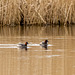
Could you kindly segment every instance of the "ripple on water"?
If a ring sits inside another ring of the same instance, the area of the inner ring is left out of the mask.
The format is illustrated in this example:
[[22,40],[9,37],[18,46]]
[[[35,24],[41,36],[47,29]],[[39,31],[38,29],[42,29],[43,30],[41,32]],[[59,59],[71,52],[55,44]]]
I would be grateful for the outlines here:
[[49,55],[39,56],[37,55],[33,57],[38,58],[47,58],[58,57],[62,55]]
[[[0,44],[0,48],[18,48],[18,45],[17,47],[18,44]],[[40,44],[28,44],[28,46],[40,46]],[[48,44],[48,46],[52,46],[54,45]],[[29,48],[31,47],[26,47]]]
[[40,52],[49,51],[53,51],[51,50],[28,50],[31,51]]

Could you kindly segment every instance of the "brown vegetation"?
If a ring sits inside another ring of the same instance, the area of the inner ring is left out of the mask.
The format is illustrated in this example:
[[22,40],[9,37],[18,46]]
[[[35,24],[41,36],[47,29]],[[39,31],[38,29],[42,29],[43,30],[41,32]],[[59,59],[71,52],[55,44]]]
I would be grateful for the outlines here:
[[42,24],[40,23],[49,24],[62,24],[66,25],[66,23],[71,24],[75,23],[75,0],[0,0],[0,24],[3,25],[9,25],[20,24],[24,25],[22,24],[37,24],[35,23]]

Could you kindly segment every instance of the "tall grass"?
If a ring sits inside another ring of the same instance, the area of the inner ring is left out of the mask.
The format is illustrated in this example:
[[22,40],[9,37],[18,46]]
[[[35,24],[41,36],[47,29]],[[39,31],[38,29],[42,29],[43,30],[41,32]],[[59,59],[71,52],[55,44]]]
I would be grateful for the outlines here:
[[58,23],[66,25],[66,23],[71,24],[73,24],[74,23],[75,25],[75,0],[0,0],[0,24],[3,25],[10,25],[25,24],[36,24],[36,23],[40,24],[42,23],[47,24],[45,23],[50,24],[60,24]]

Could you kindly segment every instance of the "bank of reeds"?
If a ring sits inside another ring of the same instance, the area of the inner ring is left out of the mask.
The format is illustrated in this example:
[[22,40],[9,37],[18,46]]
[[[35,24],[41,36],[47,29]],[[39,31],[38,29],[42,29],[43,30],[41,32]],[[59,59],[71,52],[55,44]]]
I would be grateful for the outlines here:
[[43,24],[41,23],[46,24],[61,24],[66,25],[66,23],[69,24],[75,24],[75,0],[0,0],[0,24],[3,25],[15,25],[20,24],[22,25],[26,24],[24,25],[29,24]]

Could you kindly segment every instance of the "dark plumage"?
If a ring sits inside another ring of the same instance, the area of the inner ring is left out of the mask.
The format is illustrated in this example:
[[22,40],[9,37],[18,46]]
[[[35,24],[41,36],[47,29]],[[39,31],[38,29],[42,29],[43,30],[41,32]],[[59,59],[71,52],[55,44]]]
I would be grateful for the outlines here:
[[43,48],[47,49],[48,44],[48,40],[46,40],[40,44]]
[[24,49],[24,47],[26,51],[27,50],[27,46],[28,42],[25,42],[25,44],[18,44],[18,46],[20,49]]

